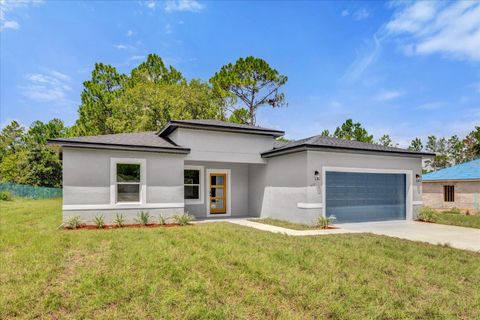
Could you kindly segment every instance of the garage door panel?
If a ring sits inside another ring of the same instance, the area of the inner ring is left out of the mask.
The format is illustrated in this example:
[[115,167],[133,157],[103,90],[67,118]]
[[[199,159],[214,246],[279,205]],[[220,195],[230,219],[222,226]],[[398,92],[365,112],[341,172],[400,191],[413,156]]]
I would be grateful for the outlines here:
[[359,173],[355,172],[326,172],[326,208],[327,216],[335,215],[338,222],[384,221],[387,220],[404,220],[406,213],[406,174]]

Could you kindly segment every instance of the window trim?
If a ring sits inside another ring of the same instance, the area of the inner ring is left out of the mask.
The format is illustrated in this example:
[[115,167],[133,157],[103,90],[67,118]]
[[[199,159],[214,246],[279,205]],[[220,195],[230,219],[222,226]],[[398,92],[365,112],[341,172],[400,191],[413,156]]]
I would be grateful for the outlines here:
[[455,186],[453,185],[443,185],[443,192],[444,202],[453,203],[455,202]]
[[[198,170],[199,172],[199,198],[197,199],[185,199],[184,195],[184,200],[186,204],[204,204],[205,202],[204,193],[205,179],[204,170],[204,166],[190,165],[185,165],[184,167],[184,171],[187,170]],[[197,184],[186,184],[192,186],[196,186]],[[187,186],[183,182],[183,187]]]
[[[136,158],[110,158],[110,205],[116,207],[139,205],[146,204],[146,159]],[[117,182],[117,164],[136,164],[140,165],[140,198],[139,196],[140,201],[136,202],[117,202],[117,184],[137,184],[136,182],[132,183]]]

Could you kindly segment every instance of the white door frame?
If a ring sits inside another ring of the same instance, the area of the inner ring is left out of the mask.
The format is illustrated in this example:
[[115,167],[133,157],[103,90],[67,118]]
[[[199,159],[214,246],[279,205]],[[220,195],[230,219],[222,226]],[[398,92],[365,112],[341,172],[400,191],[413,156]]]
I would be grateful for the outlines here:
[[[206,201],[207,217],[220,216],[220,217],[227,216],[231,216],[231,170],[229,169],[206,169],[206,177],[207,181],[206,186],[206,190],[205,195],[207,200]],[[212,173],[217,173],[226,174],[227,197],[227,201],[226,206],[227,204],[227,209],[225,214],[211,214],[210,211],[210,174]]]
[[326,172],[331,171],[335,172],[370,173],[402,174],[406,174],[406,216],[406,220],[413,220],[413,171],[411,170],[382,169],[363,168],[337,167],[322,167],[322,195],[323,211],[323,215],[325,218],[327,209],[326,202]]

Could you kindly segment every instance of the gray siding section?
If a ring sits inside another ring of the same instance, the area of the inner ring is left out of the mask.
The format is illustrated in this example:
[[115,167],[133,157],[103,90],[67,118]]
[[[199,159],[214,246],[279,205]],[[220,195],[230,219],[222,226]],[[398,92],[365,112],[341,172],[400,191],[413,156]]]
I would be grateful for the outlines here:
[[245,163],[265,163],[265,159],[261,158],[260,153],[269,150],[273,149],[274,138],[271,136],[252,134],[234,133],[213,131],[178,128],[168,137],[177,144],[191,149],[191,153],[186,156],[185,160],[192,161],[209,161],[222,162]]
[[176,155],[160,153],[102,150],[79,148],[63,148],[63,185],[64,189],[63,200],[63,205],[85,205],[100,204],[105,205],[110,204],[110,158],[135,158],[146,159],[146,167],[147,203],[183,203],[183,161],[184,155]]
[[208,178],[207,173],[207,169],[230,169],[231,171],[231,216],[245,216],[249,215],[249,210],[248,205],[249,201],[248,196],[248,182],[249,178],[248,171],[248,164],[230,163],[208,162],[196,162],[186,161],[184,165],[189,165],[204,166],[204,176],[203,187],[205,191],[204,194],[204,204],[186,204],[184,210],[198,217],[206,217],[208,200],[207,199],[208,195],[207,184]]

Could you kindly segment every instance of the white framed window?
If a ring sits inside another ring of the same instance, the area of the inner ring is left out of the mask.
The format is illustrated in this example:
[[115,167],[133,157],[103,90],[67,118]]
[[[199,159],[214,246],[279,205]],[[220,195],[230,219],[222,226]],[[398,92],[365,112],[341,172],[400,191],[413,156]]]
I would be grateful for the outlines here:
[[204,170],[203,166],[184,166],[184,199],[187,204],[204,204]]
[[111,158],[111,199],[110,201],[112,205],[119,205],[144,204],[146,203],[146,159],[120,158]]

